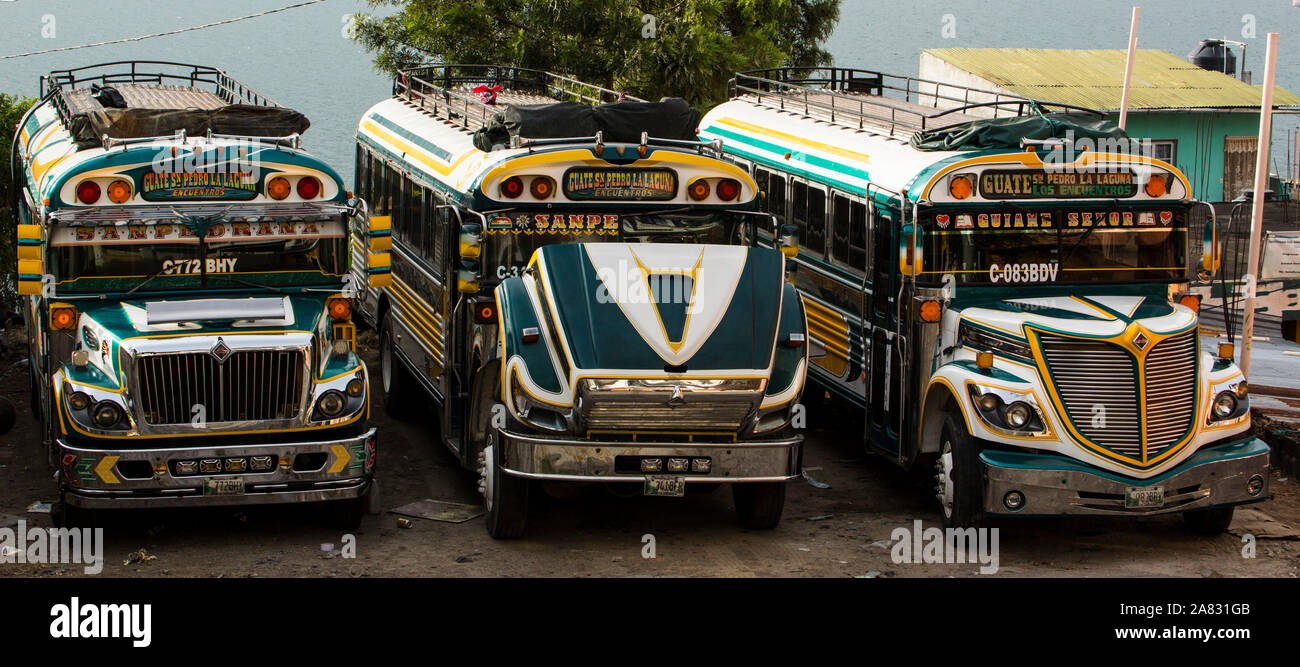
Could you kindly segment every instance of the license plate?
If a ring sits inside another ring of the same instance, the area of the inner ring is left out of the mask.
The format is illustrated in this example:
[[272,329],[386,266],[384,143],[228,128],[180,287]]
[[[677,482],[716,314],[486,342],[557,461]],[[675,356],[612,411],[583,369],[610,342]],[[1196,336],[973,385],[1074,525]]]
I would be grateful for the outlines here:
[[217,496],[232,495],[241,495],[245,493],[244,480],[241,478],[224,478],[220,479],[208,479],[205,484],[204,491],[204,495],[213,495]]
[[682,497],[685,492],[685,477],[663,476],[651,476],[646,478],[644,489],[644,496]]
[[1151,486],[1147,487],[1128,487],[1125,497],[1125,508],[1142,508],[1161,507],[1164,503],[1164,492],[1162,486]]

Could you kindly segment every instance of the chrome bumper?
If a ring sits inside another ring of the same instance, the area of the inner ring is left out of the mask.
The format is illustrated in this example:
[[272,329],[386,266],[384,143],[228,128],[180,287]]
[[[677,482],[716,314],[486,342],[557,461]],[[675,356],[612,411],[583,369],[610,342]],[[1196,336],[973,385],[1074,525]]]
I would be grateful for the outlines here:
[[[373,475],[376,428],[357,436],[335,440],[185,448],[131,449],[112,450],[80,448],[59,440],[59,482],[65,503],[86,508],[146,508],[247,505],[329,501],[360,497],[368,491]],[[228,459],[261,457],[272,456],[272,470],[231,473],[179,475],[173,463],[178,460],[218,459],[224,465]],[[242,478],[244,493],[210,495],[209,480],[226,480]],[[317,455],[305,465],[297,464],[298,455]],[[143,477],[146,463],[150,473]]]
[[[1204,448],[1174,469],[1150,479],[1132,479],[1100,471],[1075,460],[1060,456],[988,450],[980,454],[986,473],[984,508],[987,514],[1002,516],[1044,516],[1073,515],[1113,516],[1144,516],[1263,501],[1268,497],[1269,447],[1255,437],[1237,442]],[[1158,507],[1125,508],[1125,495],[1128,488],[1159,486],[1164,487],[1164,504]],[[1013,491],[1022,493],[1026,501],[1018,511],[1009,510],[1004,503],[1005,495]],[[1248,480],[1257,475],[1263,478],[1263,487],[1253,495],[1247,490]]]
[[[503,458],[500,464],[505,474],[532,479],[581,482],[644,482],[648,476],[681,476],[689,483],[714,482],[764,482],[785,481],[800,476],[803,436],[771,441],[760,440],[726,443],[658,442],[619,442],[555,438],[498,430]],[[662,471],[657,473],[621,472],[616,467],[619,457],[639,458],[644,457],[673,458],[709,458],[711,468],[707,474]]]

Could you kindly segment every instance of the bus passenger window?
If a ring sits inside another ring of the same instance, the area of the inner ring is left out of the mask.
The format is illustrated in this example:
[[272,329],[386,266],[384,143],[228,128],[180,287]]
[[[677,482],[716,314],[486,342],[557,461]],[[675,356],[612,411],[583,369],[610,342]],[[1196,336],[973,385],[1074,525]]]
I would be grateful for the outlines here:
[[865,272],[867,265],[867,207],[862,203],[853,201],[850,205],[849,247],[848,260],[850,267],[861,272]]
[[777,216],[779,223],[785,223],[787,215],[786,205],[787,201],[786,192],[786,180],[784,176],[774,173],[770,175],[767,187],[767,196],[768,206],[767,211]]
[[851,224],[850,219],[850,203],[847,198],[839,195],[833,195],[833,215],[831,231],[831,251],[830,255],[833,262],[846,265],[850,264],[848,255],[849,237]]
[[353,182],[354,196],[364,199],[366,199],[367,185],[367,178],[366,169],[368,162],[368,156],[364,150],[358,144],[355,155]]
[[808,187],[806,183],[797,180],[792,182],[792,192],[789,222],[797,226],[800,245],[807,249],[808,233],[808,221],[807,217],[808,199]]
[[754,174],[754,180],[760,191],[760,198],[761,210],[767,212],[771,212],[770,200],[768,192],[769,188],[768,184],[771,177],[771,173],[763,169],[755,169]]
[[421,216],[422,210],[423,188],[407,181],[407,188],[408,195],[405,202],[404,219],[409,230],[410,242],[413,249],[425,259],[421,251],[424,246],[425,231]]
[[806,237],[803,233],[800,243],[805,245],[810,252],[824,256],[826,252],[826,215],[827,211],[825,191],[809,187],[808,194],[807,225]]
[[372,165],[370,171],[369,204],[371,209],[371,213],[375,215],[387,215],[387,210],[384,198],[386,185],[385,178],[387,171],[382,164],[372,157]]

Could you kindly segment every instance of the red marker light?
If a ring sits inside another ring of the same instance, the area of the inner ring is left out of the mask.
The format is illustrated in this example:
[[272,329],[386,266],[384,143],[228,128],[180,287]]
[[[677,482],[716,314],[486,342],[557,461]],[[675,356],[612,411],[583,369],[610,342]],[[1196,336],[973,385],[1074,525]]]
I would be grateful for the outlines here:
[[500,188],[502,196],[512,199],[519,197],[522,193],[524,188],[522,180],[518,176],[505,179],[501,184]]
[[740,191],[740,184],[736,180],[730,179],[723,179],[718,183],[716,191],[718,197],[724,201],[731,201],[739,197]]
[[96,182],[89,180],[81,182],[76,189],[77,199],[84,204],[93,204],[98,201],[101,195],[101,188]]
[[321,184],[315,177],[307,176],[299,180],[296,187],[298,195],[305,200],[313,199],[319,195],[321,190]]

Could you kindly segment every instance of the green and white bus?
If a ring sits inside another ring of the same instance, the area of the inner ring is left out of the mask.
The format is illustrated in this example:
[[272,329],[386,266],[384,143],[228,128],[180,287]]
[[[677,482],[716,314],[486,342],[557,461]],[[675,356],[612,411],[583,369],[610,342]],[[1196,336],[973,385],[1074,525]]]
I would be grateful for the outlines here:
[[772,528],[781,518],[787,480],[800,475],[802,437],[790,429],[807,368],[804,315],[795,289],[785,281],[785,255],[754,243],[773,218],[756,210],[756,186],[745,172],[720,158],[717,145],[696,140],[699,114],[679,99],[650,104],[556,74],[508,67],[436,66],[401,72],[391,97],[366,110],[357,130],[356,191],[370,205],[370,224],[354,228],[359,310],[379,330],[380,370],[389,413],[411,415],[412,398],[431,398],[441,439],[466,468],[479,470],[489,533],[498,538],[518,536],[525,528],[531,486],[600,482],[626,493],[679,497],[689,488],[731,483],[739,518],[747,527]]
[[860,70],[821,68],[767,70],[736,75],[729,100],[704,116],[700,138],[724,141],[726,155],[748,170],[765,194],[765,209],[800,230],[796,280],[808,316],[813,378],[831,394],[863,411],[865,443],[905,467],[933,466],[942,515],[949,524],[968,525],[983,516],[1101,515],[1127,516],[1182,512],[1192,528],[1215,531],[1226,527],[1235,505],[1267,498],[1268,447],[1251,435],[1247,386],[1228,349],[1202,352],[1198,331],[1198,298],[1188,293],[1197,268],[1217,263],[1211,208],[1192,199],[1183,173],[1167,163],[1129,151],[1106,150],[1101,140],[1123,138],[1081,109],[1049,115],[1030,100],[996,98],[991,94]]

